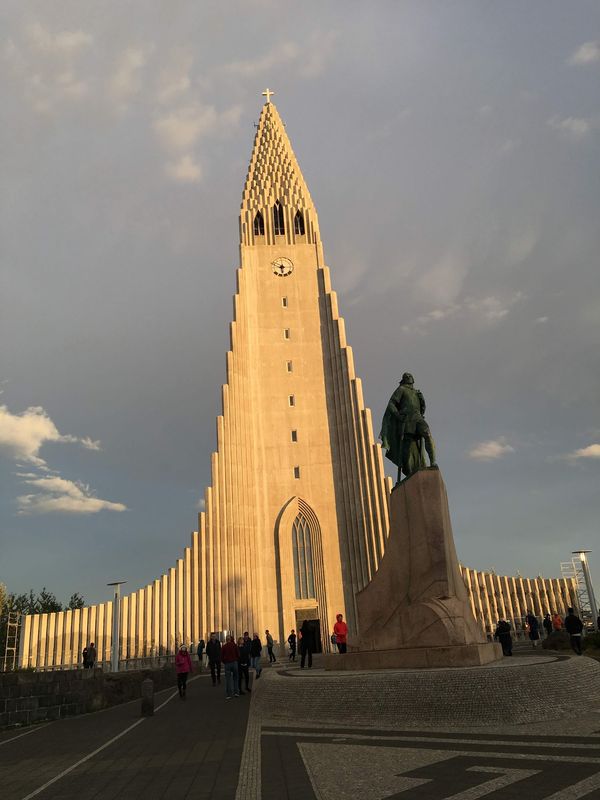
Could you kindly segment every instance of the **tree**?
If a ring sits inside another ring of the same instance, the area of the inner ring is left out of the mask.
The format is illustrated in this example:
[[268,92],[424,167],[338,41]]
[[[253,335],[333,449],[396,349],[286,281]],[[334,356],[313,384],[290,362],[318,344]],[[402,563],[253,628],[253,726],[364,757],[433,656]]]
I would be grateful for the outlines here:
[[62,605],[57,599],[55,595],[47,590],[44,586],[37,599],[40,613],[46,613],[59,612],[63,610]]
[[76,592],[71,595],[67,605],[67,608],[72,610],[77,609],[83,608],[85,604],[84,598],[77,592]]

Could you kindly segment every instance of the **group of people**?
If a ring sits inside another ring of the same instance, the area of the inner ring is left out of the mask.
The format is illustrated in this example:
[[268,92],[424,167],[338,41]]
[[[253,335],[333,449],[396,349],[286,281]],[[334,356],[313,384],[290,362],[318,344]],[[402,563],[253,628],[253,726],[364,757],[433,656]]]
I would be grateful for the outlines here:
[[[237,697],[251,691],[250,678],[250,669],[254,670],[254,679],[260,679],[262,671],[261,660],[263,645],[257,632],[251,638],[248,631],[236,640],[233,635],[228,634],[224,643],[220,641],[216,633],[211,633],[209,641],[199,640],[196,651],[201,668],[205,657],[210,671],[213,686],[220,684],[222,672],[224,672],[226,699]],[[298,634],[292,629],[287,639],[289,650],[289,661],[296,661],[298,644],[301,658],[300,668],[312,668],[313,655],[316,647],[316,633],[310,620],[304,620]],[[193,672],[192,654],[186,644],[181,644],[175,658],[178,691],[181,698],[185,700],[188,676]],[[332,637],[340,653],[346,653],[348,629],[342,615],[338,613]],[[274,640],[268,628],[265,632],[266,647],[270,664],[277,662],[274,652]]]
[[97,659],[97,653],[94,642],[92,642],[82,649],[82,661],[84,669],[93,669],[95,663]]
[[[582,655],[582,635],[584,626],[581,620],[575,613],[573,608],[569,608],[564,621],[558,613],[551,614],[547,613],[542,622],[547,638],[554,632],[565,629],[569,635],[572,649],[578,655]],[[512,656],[512,649],[513,645],[511,624],[505,619],[499,619],[497,625],[494,636],[500,643],[505,656]],[[532,611],[528,609],[525,621],[525,628],[534,649],[541,637],[539,621]]]

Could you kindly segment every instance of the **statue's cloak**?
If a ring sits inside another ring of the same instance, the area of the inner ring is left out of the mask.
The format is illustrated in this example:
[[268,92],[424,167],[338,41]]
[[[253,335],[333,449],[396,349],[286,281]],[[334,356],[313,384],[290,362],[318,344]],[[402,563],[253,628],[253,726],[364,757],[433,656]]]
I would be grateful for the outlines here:
[[385,452],[386,457],[392,461],[397,467],[401,467],[402,455],[402,450],[401,423],[396,409],[393,404],[394,396],[392,396],[384,414],[381,431],[379,437],[382,443],[382,447]]

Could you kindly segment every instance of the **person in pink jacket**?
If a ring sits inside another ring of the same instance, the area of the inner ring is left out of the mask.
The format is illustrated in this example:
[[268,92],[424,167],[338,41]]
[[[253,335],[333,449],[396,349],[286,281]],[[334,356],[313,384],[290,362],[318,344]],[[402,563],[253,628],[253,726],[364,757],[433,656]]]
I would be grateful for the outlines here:
[[175,659],[175,664],[177,676],[177,685],[179,693],[181,699],[185,699],[186,695],[186,687],[188,674],[192,672],[192,664],[190,655],[185,644],[182,644],[180,647]]

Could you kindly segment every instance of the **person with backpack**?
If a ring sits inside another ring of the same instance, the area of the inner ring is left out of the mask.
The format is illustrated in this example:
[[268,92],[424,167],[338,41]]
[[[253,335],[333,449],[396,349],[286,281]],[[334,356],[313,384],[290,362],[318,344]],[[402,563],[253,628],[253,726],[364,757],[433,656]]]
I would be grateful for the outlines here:
[[197,652],[199,664],[201,670],[203,663],[203,659],[204,651],[206,646],[205,642],[202,638],[198,644],[197,648]]
[[530,609],[526,617],[526,623],[528,627],[529,634],[529,638],[532,643],[533,648],[535,648],[540,637],[539,630],[539,623],[537,618]]
[[290,634],[287,640],[290,650],[289,656],[289,660],[295,662],[296,660],[297,637],[294,629],[292,629]]
[[273,638],[268,629],[265,632],[267,648],[269,657],[269,663],[275,663],[276,659],[273,652],[274,642]]
[[340,654],[345,654],[347,651],[347,642],[348,626],[343,620],[343,615],[339,612],[336,617],[336,622],[334,626],[334,631],[337,648]]
[[306,660],[308,660],[308,669],[312,668],[312,656],[314,649],[314,639],[312,627],[308,620],[304,620],[300,630],[301,635],[300,644],[301,661],[300,668],[304,669]]
[[582,640],[583,624],[581,620],[574,612],[574,608],[568,608],[568,613],[564,620],[564,626],[567,632],[569,633],[571,646],[574,652],[578,655],[582,655]]
[[246,692],[251,692],[249,681],[250,655],[250,650],[251,640],[243,637],[239,637],[237,642],[239,651],[238,668],[238,687],[240,696],[246,694],[242,689],[242,680],[244,679],[245,682]]
[[254,633],[250,646],[251,665],[255,672],[256,679],[259,679],[261,675],[262,669],[260,661],[261,660],[262,644],[257,633]]
[[553,631],[552,620],[551,616],[548,612],[545,616],[542,624],[546,632],[546,636],[549,637]]
[[220,641],[217,638],[216,633],[212,632],[206,647],[206,653],[211,673],[212,682],[213,686],[221,682],[221,655],[222,649]]
[[500,619],[497,623],[497,627],[494,634],[494,639],[498,639],[500,642],[504,656],[512,656],[512,644],[513,646],[510,623],[506,620]]

